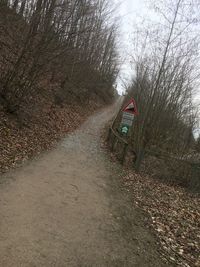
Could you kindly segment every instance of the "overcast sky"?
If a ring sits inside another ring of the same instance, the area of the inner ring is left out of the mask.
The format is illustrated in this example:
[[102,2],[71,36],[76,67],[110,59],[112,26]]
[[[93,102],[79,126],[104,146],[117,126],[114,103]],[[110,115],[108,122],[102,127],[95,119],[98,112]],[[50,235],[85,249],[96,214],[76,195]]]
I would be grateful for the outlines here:
[[[129,60],[130,62],[129,54],[131,54],[131,35],[134,29],[134,21],[136,21],[138,16],[151,16],[147,7],[147,0],[113,0],[116,4],[120,5],[119,6],[117,10],[121,18],[120,21],[121,32],[120,41],[120,51],[123,57],[125,57],[125,62],[122,66],[121,74],[118,83],[118,90],[121,94],[123,92],[123,88],[121,80],[130,80],[131,76],[133,73],[132,69],[131,71]],[[198,98],[197,96],[197,101],[200,102],[200,93]]]
[[118,89],[120,93],[121,93],[123,89],[120,80],[123,79],[130,79],[131,75],[131,71],[129,61],[129,55],[131,51],[131,46],[130,48],[131,40],[131,34],[133,30],[134,25],[134,21],[137,17],[138,16],[145,13],[146,11],[145,6],[145,0],[114,0],[117,5],[119,5],[117,10],[119,14],[120,18],[121,33],[122,37],[120,39],[120,51],[122,55],[126,62],[123,64],[119,81],[118,82]]

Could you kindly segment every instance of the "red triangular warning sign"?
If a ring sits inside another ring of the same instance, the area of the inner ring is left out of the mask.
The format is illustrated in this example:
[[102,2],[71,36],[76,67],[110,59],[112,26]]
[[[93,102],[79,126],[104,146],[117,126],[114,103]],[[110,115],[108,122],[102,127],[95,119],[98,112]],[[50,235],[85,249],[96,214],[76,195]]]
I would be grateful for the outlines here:
[[135,115],[138,115],[138,112],[135,100],[132,98],[129,102],[125,107],[123,110],[123,112],[127,112]]

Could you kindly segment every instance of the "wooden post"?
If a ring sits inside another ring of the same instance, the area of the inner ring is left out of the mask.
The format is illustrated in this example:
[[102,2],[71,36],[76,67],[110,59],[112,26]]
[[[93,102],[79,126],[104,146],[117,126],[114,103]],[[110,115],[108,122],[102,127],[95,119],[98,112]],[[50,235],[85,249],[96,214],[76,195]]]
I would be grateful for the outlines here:
[[122,157],[122,164],[124,164],[126,157],[128,146],[127,142],[126,144],[125,142],[124,145]]
[[144,158],[145,150],[143,147],[142,150],[141,148],[137,154],[136,158],[135,167],[136,172],[139,172],[143,158]]

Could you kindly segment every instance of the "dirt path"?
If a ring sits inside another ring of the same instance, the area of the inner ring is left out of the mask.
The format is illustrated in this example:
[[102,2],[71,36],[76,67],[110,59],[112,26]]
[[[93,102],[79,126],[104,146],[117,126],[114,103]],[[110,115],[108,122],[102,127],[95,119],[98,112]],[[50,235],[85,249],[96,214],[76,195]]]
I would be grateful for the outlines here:
[[120,166],[110,162],[109,158],[100,146],[100,131],[104,125],[113,115],[112,109],[108,108],[103,111],[89,118],[80,129],[69,135],[60,143],[56,149],[29,163],[25,166],[1,177],[0,194],[0,266],[7,267],[42,266],[71,267],[91,267],[95,266],[102,267],[106,266],[110,267],[115,266],[122,267],[137,266],[168,266],[161,261],[155,239],[145,225],[145,217],[142,212],[132,207],[126,194],[121,188],[119,181]]

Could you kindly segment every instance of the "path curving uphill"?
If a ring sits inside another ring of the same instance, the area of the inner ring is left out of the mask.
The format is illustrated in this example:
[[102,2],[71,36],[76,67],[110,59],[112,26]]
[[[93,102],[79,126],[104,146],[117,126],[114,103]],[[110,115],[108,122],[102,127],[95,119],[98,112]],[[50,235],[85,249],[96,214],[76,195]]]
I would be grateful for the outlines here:
[[119,174],[121,170],[117,163],[110,162],[109,157],[101,147],[100,134],[103,127],[112,117],[116,110],[111,106],[92,116],[77,130],[73,133],[68,135],[55,149],[30,162],[24,166],[1,177],[0,194],[0,267],[38,267],[42,266],[63,267],[110,267],[114,266],[121,267],[138,266],[158,267],[171,266],[163,262],[158,251],[158,246],[154,237],[146,226],[144,213],[133,207],[130,202],[129,198],[120,183]]

